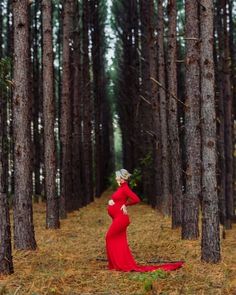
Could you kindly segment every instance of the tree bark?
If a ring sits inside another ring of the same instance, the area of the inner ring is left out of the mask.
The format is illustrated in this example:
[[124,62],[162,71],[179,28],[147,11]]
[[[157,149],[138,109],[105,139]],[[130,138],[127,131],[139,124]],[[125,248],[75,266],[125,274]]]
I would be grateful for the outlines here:
[[176,6],[176,0],[168,0],[168,15],[169,19],[168,24],[168,33],[167,56],[167,70],[168,92],[169,92],[168,99],[168,114],[170,145],[171,166],[172,188],[172,226],[175,227],[181,225],[182,219],[182,180],[181,182],[182,174],[182,170],[181,155],[179,139],[179,135],[177,102],[174,97],[177,97],[177,76],[176,55],[177,51],[176,32],[176,19],[177,15]]
[[31,140],[30,109],[29,84],[29,30],[28,7],[29,2],[26,0],[14,0],[13,5],[14,35],[14,83],[13,106],[13,123],[14,145],[14,157],[15,161],[14,174],[15,191],[14,198],[14,209],[13,213],[14,217],[14,247],[17,249],[36,249],[36,243],[34,233],[32,201],[32,177]]
[[72,185],[71,168],[71,147],[72,123],[71,112],[72,108],[71,95],[71,78],[70,59],[71,51],[70,42],[72,38],[73,22],[73,0],[64,0],[63,3],[63,40],[62,44],[63,48],[62,55],[62,65],[63,69],[62,78],[61,117],[60,131],[62,160],[61,161],[61,188],[60,211],[60,217],[65,219],[67,215],[66,212],[69,207],[71,192]]
[[81,129],[82,113],[81,105],[82,101],[82,77],[81,72],[82,68],[81,59],[81,52],[80,48],[81,44],[81,29],[80,20],[79,5],[75,5],[74,24],[74,32],[73,39],[74,43],[73,50],[73,108],[73,142],[72,147],[73,163],[72,161],[73,169],[73,197],[74,209],[78,209],[82,206],[83,186],[81,179],[82,175],[82,163],[81,159],[82,145],[82,127]]
[[231,80],[230,63],[229,36],[228,24],[229,20],[228,15],[229,15],[228,6],[228,0],[224,0],[223,7],[223,21],[224,41],[224,45],[223,68],[224,78],[223,82],[224,88],[223,90],[224,94],[224,101],[225,129],[224,127],[225,135],[225,163],[226,179],[225,188],[226,210],[226,228],[232,228],[231,221],[234,215],[233,208],[234,210],[233,198],[233,135],[232,108],[233,106],[232,99]]
[[6,179],[4,176],[3,158],[5,156],[3,151],[4,147],[4,136],[3,131],[4,121],[3,123],[4,118],[3,114],[4,110],[3,105],[3,98],[1,94],[0,99],[0,274],[9,274],[13,273],[12,249],[11,244],[11,231],[10,222],[9,209],[7,197],[7,192],[6,190],[7,186]]
[[186,85],[185,102],[186,107],[185,110],[185,134],[186,156],[186,186],[183,203],[182,239],[196,239],[199,235],[198,221],[199,215],[199,199],[201,191],[201,144],[200,121],[200,86],[199,51],[199,43],[200,45],[199,34],[198,1],[194,0],[186,0],[185,4],[186,18],[186,23],[185,27],[186,35],[186,57],[185,61],[186,75],[185,81]]
[[213,53],[213,4],[211,0],[201,0],[200,15],[200,25],[201,47],[200,53],[201,67],[201,99],[202,139],[202,194],[203,198],[202,203],[202,224],[201,259],[207,262],[217,263],[220,259],[220,242],[218,202],[216,172],[216,125],[215,102],[214,85],[215,85]]
[[161,133],[161,171],[158,167],[158,173],[162,175],[162,192],[161,203],[156,205],[166,214],[170,214],[169,208],[171,194],[170,196],[170,162],[168,148],[168,135],[167,112],[167,100],[166,93],[165,89],[166,89],[165,65],[164,44],[164,22],[163,1],[158,0],[158,13],[157,26],[158,24],[157,30],[158,34],[157,39],[158,68],[158,74],[157,79],[162,86],[158,88],[159,104],[159,112]]
[[140,107],[141,131],[142,161],[142,172],[143,192],[150,204],[154,207],[156,204],[155,192],[154,190],[155,186],[154,163],[154,145],[153,122],[153,106],[156,89],[156,85],[151,81],[151,77],[155,79],[156,75],[155,68],[156,70],[154,46],[154,25],[153,21],[154,17],[154,4],[152,0],[145,1],[141,0],[140,3],[141,36],[141,52],[142,56],[141,65],[141,98]]
[[92,138],[92,126],[93,108],[91,96],[90,73],[90,68],[89,51],[88,53],[89,47],[89,29],[88,22],[90,17],[89,12],[89,5],[88,0],[83,0],[83,16],[82,14],[83,22],[83,42],[82,46],[83,50],[83,153],[82,151],[83,157],[83,179],[85,186],[85,195],[84,204],[86,205],[93,201],[94,196],[93,187],[93,161]]
[[40,128],[39,124],[40,94],[41,94],[40,89],[41,85],[40,80],[40,65],[38,51],[39,40],[38,25],[38,19],[37,15],[39,10],[39,3],[35,0],[34,8],[32,16],[34,20],[33,23],[34,25],[32,29],[32,39],[33,43],[32,48],[33,52],[32,56],[33,62],[33,82],[32,80],[33,86],[33,122],[34,144],[34,181],[35,185],[34,190],[34,199],[37,203],[39,201],[39,197],[42,193],[41,181],[40,180],[41,156],[40,158],[41,151]]
[[60,228],[59,215],[59,199],[56,192],[56,150],[54,130],[55,116],[55,106],[54,83],[53,53],[52,32],[52,2],[48,0],[43,0],[42,3],[43,46],[43,78],[44,76],[43,85],[43,105],[44,127],[44,155],[45,177],[45,191],[47,203],[46,210],[46,228],[55,229]]
[[100,196],[104,188],[103,184],[104,168],[103,166],[104,160],[102,144],[102,133],[103,129],[102,122],[102,107],[104,103],[104,80],[102,60],[101,35],[101,29],[99,20],[100,18],[99,12],[100,6],[100,1],[94,0],[91,3],[91,18],[92,32],[91,30],[92,37],[92,41],[93,79],[94,108],[95,132],[94,160],[95,162],[95,196],[98,197]]

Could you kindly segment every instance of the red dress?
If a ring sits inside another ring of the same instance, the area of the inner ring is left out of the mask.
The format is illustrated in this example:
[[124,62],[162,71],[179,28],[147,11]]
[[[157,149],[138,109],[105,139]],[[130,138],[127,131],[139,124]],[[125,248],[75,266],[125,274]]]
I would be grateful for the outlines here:
[[134,259],[128,245],[126,232],[127,228],[130,223],[129,216],[123,212],[120,207],[124,204],[127,206],[136,204],[140,201],[139,197],[130,189],[127,182],[124,182],[112,195],[112,200],[116,203],[113,205],[108,205],[108,213],[112,219],[112,223],[108,230],[106,234],[106,249],[108,260],[108,268],[111,270],[125,271],[126,272],[133,271],[142,272],[153,271],[157,269],[161,269],[167,271],[174,270],[181,267],[183,264],[183,262],[167,263],[168,264],[143,266],[137,264]]

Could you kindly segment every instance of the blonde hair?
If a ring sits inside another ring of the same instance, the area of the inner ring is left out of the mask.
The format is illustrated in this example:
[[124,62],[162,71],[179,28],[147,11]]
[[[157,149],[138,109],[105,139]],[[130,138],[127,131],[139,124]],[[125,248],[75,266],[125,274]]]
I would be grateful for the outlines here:
[[115,172],[116,176],[117,177],[121,178],[125,180],[128,180],[132,174],[130,174],[127,170],[122,168],[122,169],[119,170]]

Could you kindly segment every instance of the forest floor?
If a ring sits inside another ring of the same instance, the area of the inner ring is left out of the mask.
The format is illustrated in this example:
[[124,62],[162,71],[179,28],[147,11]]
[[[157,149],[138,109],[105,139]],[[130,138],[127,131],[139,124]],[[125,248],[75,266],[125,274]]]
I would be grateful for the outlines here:
[[200,239],[196,241],[181,241],[180,236],[180,230],[171,230],[171,220],[164,217],[149,206],[143,203],[128,208],[131,223],[128,229],[128,241],[134,257],[139,264],[154,264],[152,260],[173,261],[184,259],[185,263],[184,267],[176,271],[170,272],[161,271],[145,273],[109,271],[107,267],[105,247],[105,234],[111,222],[110,218],[106,211],[107,201],[112,191],[107,190],[103,196],[87,206],[79,210],[68,214],[68,218],[61,221],[61,230],[45,230],[45,204],[34,204],[34,218],[35,230],[38,247],[37,251],[13,251],[15,273],[7,277],[0,277],[0,295],[6,294],[17,295],[50,295],[55,294],[78,295],[94,295],[165,294],[204,294],[208,295],[213,294],[236,294],[236,225],[230,230],[226,232],[226,239],[222,240],[222,261],[215,265],[200,262]]

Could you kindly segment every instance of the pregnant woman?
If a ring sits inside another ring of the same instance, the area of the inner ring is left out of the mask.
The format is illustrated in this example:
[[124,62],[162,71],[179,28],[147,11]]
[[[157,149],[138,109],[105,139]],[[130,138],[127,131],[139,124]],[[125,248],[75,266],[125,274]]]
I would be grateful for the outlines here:
[[174,270],[182,266],[183,262],[167,263],[168,264],[143,266],[136,263],[129,248],[126,231],[128,226],[130,223],[129,217],[127,213],[127,206],[133,205],[141,201],[139,198],[130,188],[128,184],[128,180],[131,175],[126,169],[122,169],[116,172],[116,180],[119,186],[117,190],[113,193],[111,199],[108,203],[108,213],[112,219],[112,223],[107,232],[106,237],[106,248],[108,260],[108,268],[111,270],[126,271],[124,272],[133,271],[142,272],[153,271],[157,269],[161,269],[167,271]]

